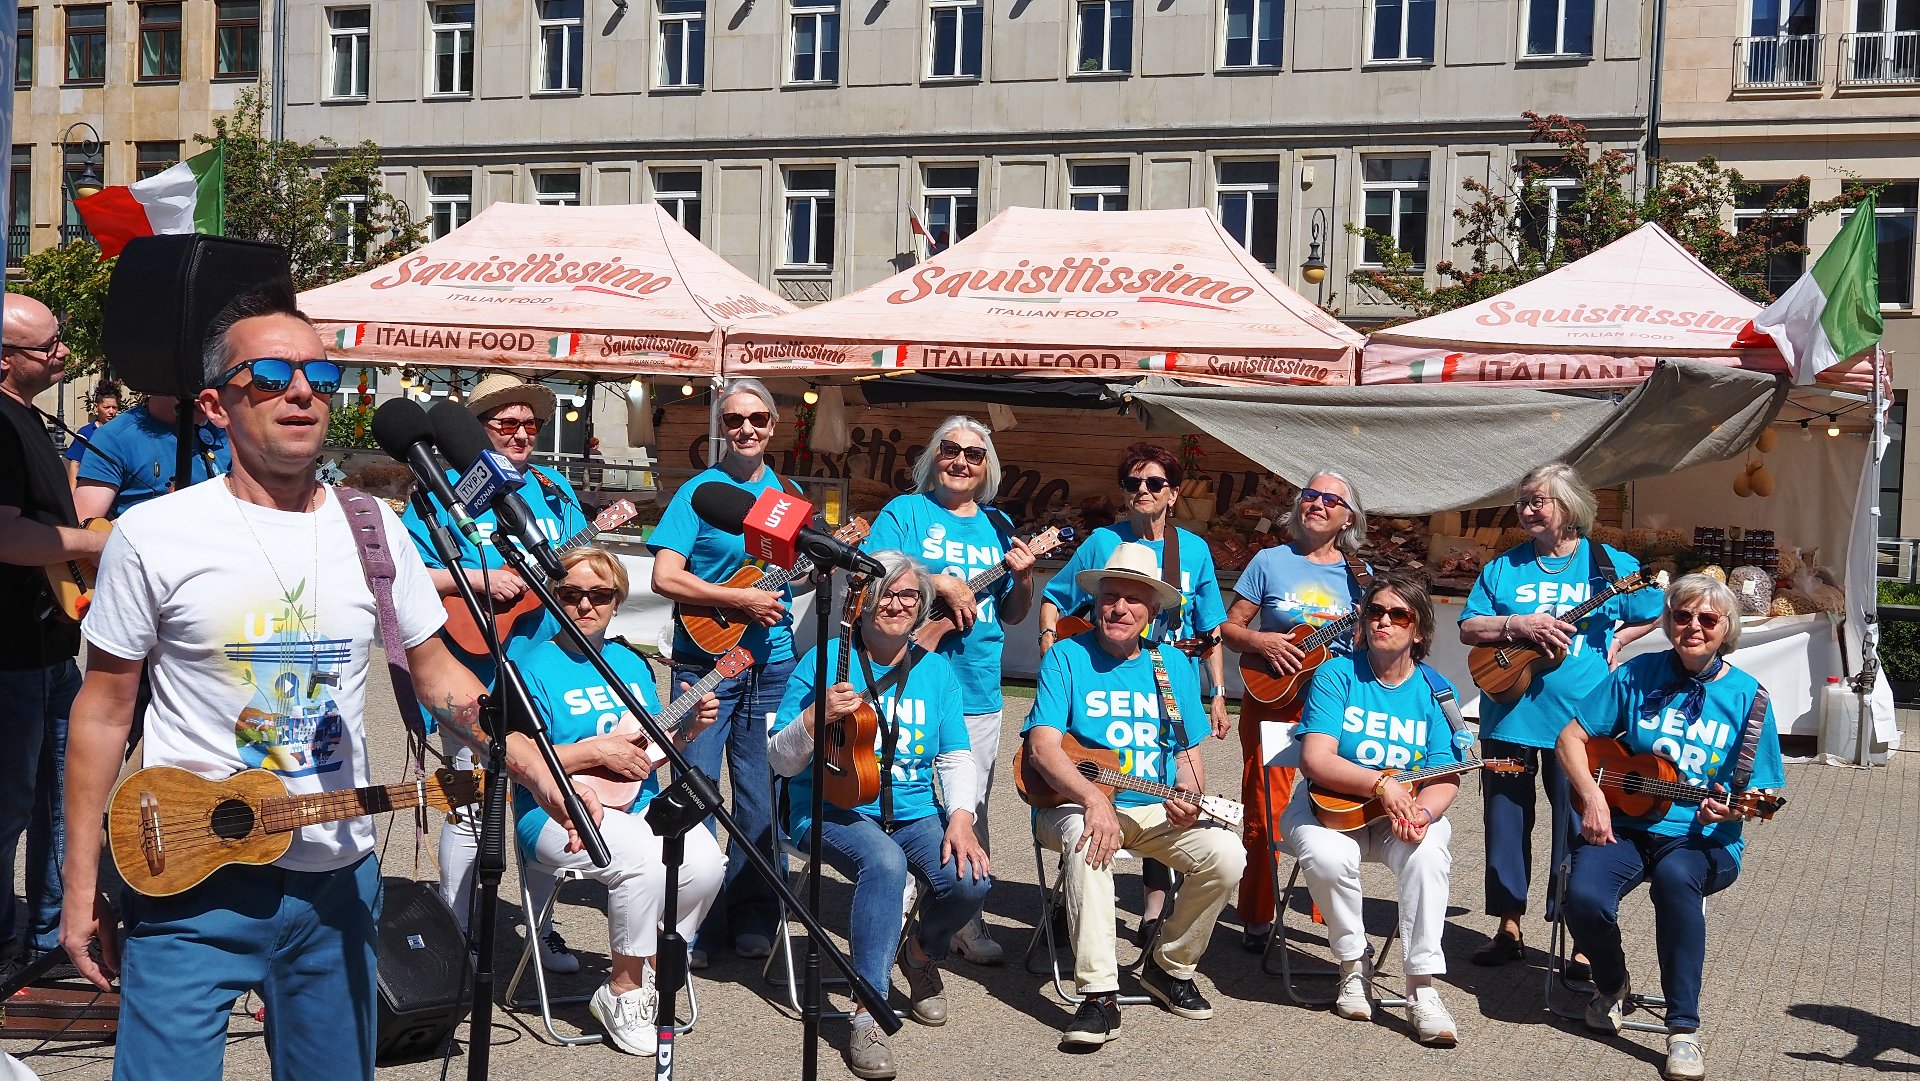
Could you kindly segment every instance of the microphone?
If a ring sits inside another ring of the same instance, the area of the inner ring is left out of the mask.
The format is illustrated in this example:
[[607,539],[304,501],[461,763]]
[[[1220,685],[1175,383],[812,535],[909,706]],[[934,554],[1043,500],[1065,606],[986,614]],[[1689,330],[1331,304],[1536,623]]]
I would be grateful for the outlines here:
[[696,489],[691,500],[692,508],[703,521],[723,531],[744,536],[748,554],[784,568],[791,568],[802,554],[813,560],[816,565],[837,568],[877,578],[884,575],[884,568],[875,558],[812,526],[813,507],[809,503],[776,487],[764,491],[757,500],[740,488],[718,482],[709,482]]
[[375,411],[371,426],[375,440],[386,453],[409,466],[416,482],[430,492],[440,504],[446,508],[462,535],[477,549],[482,543],[480,532],[464,501],[452,489],[445,478],[448,465],[435,445],[435,436],[427,412],[411,399],[397,398],[384,403]]
[[443,400],[428,412],[437,442],[457,470],[462,471],[461,488],[487,497],[485,503],[476,501],[472,506],[493,511],[499,524],[531,555],[550,579],[563,579],[567,573],[518,489],[524,476],[493,449],[483,426],[460,404]]

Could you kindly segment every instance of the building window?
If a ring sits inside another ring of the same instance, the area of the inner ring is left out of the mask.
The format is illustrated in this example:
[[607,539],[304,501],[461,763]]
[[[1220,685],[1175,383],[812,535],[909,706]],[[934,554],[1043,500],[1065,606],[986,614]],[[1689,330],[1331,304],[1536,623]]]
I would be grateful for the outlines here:
[[1081,0],[1078,4],[1078,35],[1077,70],[1082,73],[1127,73],[1131,69],[1132,0]]
[[1271,270],[1277,267],[1279,167],[1276,161],[1221,161],[1217,167],[1217,215],[1225,229],[1260,262]]
[[1525,52],[1526,56],[1591,56],[1594,15],[1593,0],[1527,0]]
[[34,82],[34,28],[35,10],[30,8],[18,8],[16,38],[16,61],[15,82],[16,88],[29,88]]
[[1901,536],[1900,526],[1904,471],[1904,433],[1906,425],[1908,390],[1895,390],[1887,415],[1888,446],[1882,459],[1879,484],[1879,537],[1892,538]]
[[704,85],[705,0],[660,0],[659,29],[660,34],[659,85],[663,87],[699,87]]
[[1378,63],[1430,63],[1435,59],[1435,0],[1373,0],[1372,7],[1373,22],[1369,60]]
[[1281,63],[1283,0],[1225,0],[1225,37],[1222,67],[1278,67]]
[[334,199],[332,214],[332,243],[338,251],[338,262],[355,263],[364,261],[368,239],[369,197],[365,194],[346,194]]
[[332,9],[328,11],[330,58],[330,99],[365,99],[368,95],[370,64],[370,9],[365,7]]
[[260,71],[259,55],[261,31],[260,0],[218,0],[216,7],[216,77],[241,76],[257,76]]
[[471,96],[474,55],[474,3],[437,3],[430,6],[431,51],[430,56],[431,73],[430,93],[437,96]]
[[784,173],[787,243],[785,249],[785,264],[793,267],[830,268],[834,260],[835,170],[830,168],[787,168]]
[[181,142],[136,142],[136,180],[144,180],[157,175],[181,161]]
[[583,82],[584,0],[539,0],[537,31],[539,43],[539,90],[546,92],[579,92]]
[[[1427,262],[1428,183],[1430,163],[1427,157],[1407,158],[1363,158],[1364,215],[1366,228],[1393,240],[1400,250],[1409,255],[1415,267],[1425,267]],[[1362,263],[1373,265],[1381,264],[1380,248],[1374,239],[1368,237],[1363,244]]]
[[9,193],[9,225],[6,266],[17,267],[22,264],[31,246],[32,223],[31,206],[32,185],[31,180],[31,163],[32,147],[15,144],[12,148]]
[[929,16],[930,30],[928,76],[934,78],[977,79],[982,75],[982,49],[984,18],[982,0],[930,0]]
[[534,173],[535,200],[540,206],[581,206],[581,172],[565,170],[561,171],[542,171]]
[[444,237],[470,220],[472,212],[472,176],[468,173],[434,175],[428,176],[429,202],[429,231],[432,239]]
[[1534,262],[1544,262],[1550,259],[1557,243],[1559,230],[1580,196],[1579,179],[1573,165],[1564,157],[1531,157],[1521,159],[1514,168],[1523,181],[1518,187],[1519,247],[1523,257]]
[[1854,33],[1849,35],[1845,77],[1852,84],[1908,84],[1920,82],[1920,3],[1915,0],[1856,0]]
[[653,172],[654,200],[689,233],[697,240],[701,234],[700,222],[701,174],[695,170],[657,170]]
[[[1767,296],[1752,298],[1763,303],[1777,298],[1800,278],[1806,267],[1807,226],[1804,220],[1789,223],[1776,220],[1768,225],[1769,244],[1796,245],[1804,250],[1797,252],[1774,251],[1769,254],[1765,274]],[[1796,210],[1806,208],[1805,193],[1796,203],[1774,206],[1787,185],[1782,183],[1762,183],[1743,189],[1737,194],[1734,224],[1735,232],[1743,232],[1761,225],[1771,219],[1791,218]]]
[[105,5],[72,6],[65,9],[65,81],[69,84],[99,84],[105,81],[107,9]]
[[792,0],[792,52],[791,81],[799,83],[831,83],[838,81],[839,0]]
[[174,80],[180,78],[181,68],[182,13],[180,3],[144,3],[139,6],[139,80]]
[[[91,233],[73,205],[73,187],[86,172],[89,164],[78,147],[68,147],[63,150],[63,165],[61,189],[63,210],[61,236],[61,244],[91,240]],[[97,160],[92,163],[96,176],[107,176],[107,147],[102,145]]]
[[1074,164],[1070,166],[1070,207],[1076,210],[1103,211],[1123,211],[1128,209],[1128,182],[1129,166],[1123,164]]
[[935,255],[975,232],[978,222],[978,194],[979,172],[977,166],[928,166],[924,173],[923,205],[925,217],[923,225],[927,233],[928,255]]
[[1878,195],[1876,211],[1880,305],[1884,309],[1909,309],[1913,307],[1914,269],[1917,220],[1920,216],[1920,185],[1913,182],[1887,184]]
[[1756,88],[1818,85],[1820,80],[1821,54],[1819,27],[1819,6],[1817,0],[1751,0],[1749,27],[1749,36],[1737,42],[1738,55],[1737,85],[1742,88]]

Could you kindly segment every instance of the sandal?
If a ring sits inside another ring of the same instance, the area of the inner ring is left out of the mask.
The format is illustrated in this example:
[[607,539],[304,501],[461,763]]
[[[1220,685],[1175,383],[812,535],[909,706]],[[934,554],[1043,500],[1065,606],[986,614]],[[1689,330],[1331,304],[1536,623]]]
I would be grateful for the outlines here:
[[1502,929],[1484,946],[1473,954],[1470,959],[1473,964],[1485,967],[1497,966],[1522,959],[1525,953],[1522,939]]

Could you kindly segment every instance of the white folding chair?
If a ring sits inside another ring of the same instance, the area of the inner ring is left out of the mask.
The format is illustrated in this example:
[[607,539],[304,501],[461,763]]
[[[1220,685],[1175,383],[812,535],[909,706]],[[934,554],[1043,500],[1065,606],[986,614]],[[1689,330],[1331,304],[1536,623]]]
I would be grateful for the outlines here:
[[[1592,984],[1576,982],[1566,978],[1567,967],[1575,948],[1565,921],[1565,898],[1571,871],[1572,858],[1570,853],[1555,866],[1553,886],[1556,914],[1549,941],[1549,959],[1544,999],[1551,1012],[1564,1019],[1584,1022],[1585,1006],[1596,990]],[[1628,994],[1623,1006],[1624,1017],[1622,1023],[1623,1029],[1668,1035],[1673,1031],[1664,1019],[1668,1003],[1662,995]],[[1631,1016],[1637,1011],[1661,1014],[1661,1021],[1644,1021]],[[1705,902],[1703,897],[1702,906],[1704,916]]]

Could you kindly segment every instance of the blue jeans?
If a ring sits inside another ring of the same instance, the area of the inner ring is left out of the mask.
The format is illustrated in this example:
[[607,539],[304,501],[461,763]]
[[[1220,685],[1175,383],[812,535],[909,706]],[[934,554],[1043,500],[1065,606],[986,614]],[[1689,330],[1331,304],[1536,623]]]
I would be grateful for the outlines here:
[[[719,719],[685,750],[689,763],[719,781],[723,751],[731,777],[732,814],[743,835],[730,837],[722,894],[703,923],[691,947],[710,953],[748,933],[772,940],[779,908],[771,887],[750,867],[742,843],[752,843],[784,874],[784,864],[774,844],[770,769],[767,756],[769,720],[776,711],[797,662],[792,659],[756,666],[740,676],[722,681],[714,691],[720,702]],[[712,669],[711,662],[673,665],[671,690],[674,695]],[[710,818],[708,828],[718,830]]]
[[1567,925],[1577,947],[1590,959],[1596,987],[1611,994],[1624,986],[1627,974],[1617,914],[1621,898],[1642,882],[1648,882],[1655,913],[1655,936],[1663,993],[1668,1003],[1667,1022],[1674,1031],[1690,1032],[1699,1030],[1699,998],[1703,975],[1706,932],[1704,898],[1727,888],[1739,877],[1739,861],[1722,845],[1685,838],[1666,837],[1616,829],[1616,839],[1608,845],[1579,844],[1575,849],[1565,903]]
[[[896,826],[890,837],[877,821],[863,814],[825,803],[821,858],[855,883],[850,922],[850,945],[855,968],[878,992],[887,993],[897,943],[905,916],[901,906],[910,869],[926,886],[916,938],[928,957],[937,962],[947,958],[951,938],[981,910],[992,879],[959,876],[957,861],[940,862],[947,817],[942,812]],[[801,839],[803,848],[810,844],[810,837]]]
[[[1554,868],[1578,829],[1567,782],[1554,751],[1491,739],[1482,741],[1482,754],[1488,758],[1514,758],[1527,766],[1526,772],[1512,775],[1482,772],[1485,861],[1485,911],[1492,916],[1527,912],[1533,861],[1531,847],[1537,797],[1536,775],[1542,779],[1552,814],[1552,854],[1547,865]],[[1555,919],[1555,902],[1549,890],[1545,914],[1547,921]]]
[[373,1078],[376,1031],[375,945],[381,886],[378,860],[371,854],[352,866],[329,872],[302,872],[273,867],[225,867],[200,885],[174,897],[150,898],[128,892],[115,1081],[221,1081],[231,1006],[240,995],[259,988],[266,1011],[267,1038],[274,1081],[336,1081]]
[[20,837],[26,835],[26,896],[28,948],[35,951],[56,947],[62,895],[60,865],[64,855],[63,778],[67,726],[71,707],[82,680],[72,659],[45,668],[0,671],[0,870],[7,885],[0,892],[0,946],[16,942],[20,916],[12,888]]

